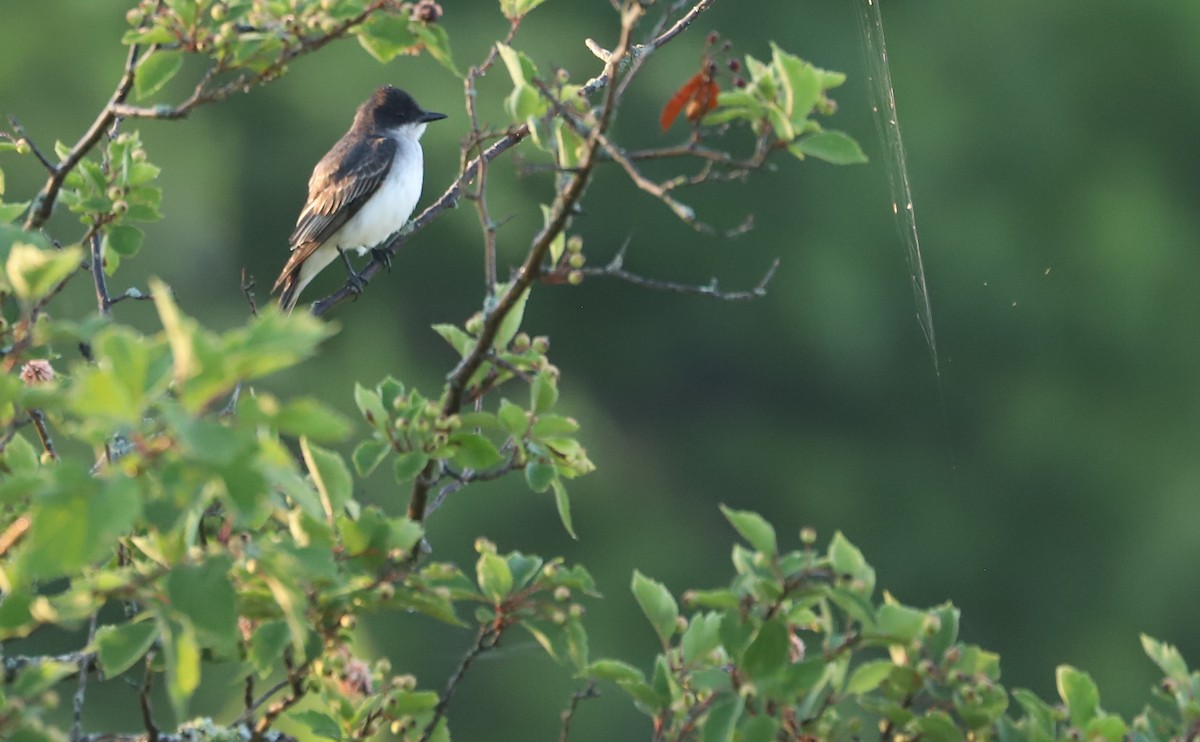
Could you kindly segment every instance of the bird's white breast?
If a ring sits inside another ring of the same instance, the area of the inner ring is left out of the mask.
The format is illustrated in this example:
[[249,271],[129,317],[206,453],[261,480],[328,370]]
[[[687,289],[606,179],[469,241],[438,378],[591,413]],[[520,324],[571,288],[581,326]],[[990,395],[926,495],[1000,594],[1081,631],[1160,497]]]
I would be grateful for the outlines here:
[[410,217],[420,196],[423,178],[423,154],[418,139],[426,125],[422,124],[418,127],[407,127],[391,134],[397,143],[397,150],[389,172],[377,191],[339,231],[336,240],[337,245],[344,249],[356,248],[361,255],[402,228]]

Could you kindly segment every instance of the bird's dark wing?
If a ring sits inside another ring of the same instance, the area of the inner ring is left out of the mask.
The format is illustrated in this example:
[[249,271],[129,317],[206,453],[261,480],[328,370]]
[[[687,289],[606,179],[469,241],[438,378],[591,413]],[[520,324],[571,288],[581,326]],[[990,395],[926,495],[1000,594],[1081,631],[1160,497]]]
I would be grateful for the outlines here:
[[[326,241],[347,221],[358,212],[384,181],[396,154],[397,144],[392,138],[384,136],[361,138],[354,144],[348,144],[344,138],[319,162],[310,179],[308,200],[298,219],[296,227],[289,240],[293,250],[310,253]],[[308,256],[292,255],[292,262]]]

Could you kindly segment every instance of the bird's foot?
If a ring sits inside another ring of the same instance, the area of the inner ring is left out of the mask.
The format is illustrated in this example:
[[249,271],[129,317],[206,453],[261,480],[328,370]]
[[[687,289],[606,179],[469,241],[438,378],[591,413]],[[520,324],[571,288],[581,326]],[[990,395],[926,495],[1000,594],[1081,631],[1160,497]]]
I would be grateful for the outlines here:
[[351,292],[356,297],[361,295],[365,287],[366,283],[360,274],[354,268],[349,256],[344,249],[339,247],[338,252],[344,262],[347,272],[347,286]]
[[374,259],[382,263],[389,272],[391,271],[392,255],[386,248],[380,247],[374,247],[370,249],[370,253]]

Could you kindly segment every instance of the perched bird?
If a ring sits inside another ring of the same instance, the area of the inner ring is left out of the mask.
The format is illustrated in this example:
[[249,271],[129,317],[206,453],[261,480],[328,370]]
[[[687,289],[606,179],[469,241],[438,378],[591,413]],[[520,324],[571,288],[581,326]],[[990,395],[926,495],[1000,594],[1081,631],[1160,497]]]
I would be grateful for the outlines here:
[[343,251],[354,248],[362,255],[402,228],[414,210],[423,185],[423,154],[419,141],[429,122],[445,118],[446,114],[424,111],[407,92],[391,86],[382,86],[358,108],[351,128],[317,164],[309,181],[307,201],[290,238],[291,254],[271,292],[280,292],[279,305],[290,313],[306,285],[340,254],[345,261],[352,284],[359,279]]

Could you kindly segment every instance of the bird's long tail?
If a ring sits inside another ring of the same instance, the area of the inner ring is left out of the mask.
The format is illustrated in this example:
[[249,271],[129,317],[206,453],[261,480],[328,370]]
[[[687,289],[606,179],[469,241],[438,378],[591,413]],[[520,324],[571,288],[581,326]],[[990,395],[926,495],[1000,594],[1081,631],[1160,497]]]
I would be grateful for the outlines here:
[[281,309],[286,313],[290,314],[293,310],[298,300],[300,291],[302,287],[299,281],[299,271],[297,270],[289,273],[282,277],[280,281],[282,288],[278,302]]

